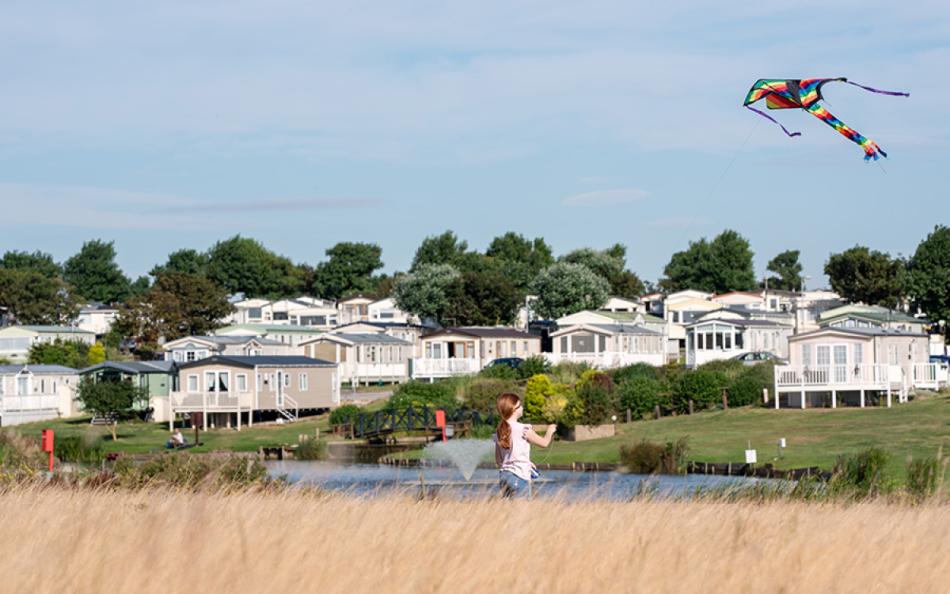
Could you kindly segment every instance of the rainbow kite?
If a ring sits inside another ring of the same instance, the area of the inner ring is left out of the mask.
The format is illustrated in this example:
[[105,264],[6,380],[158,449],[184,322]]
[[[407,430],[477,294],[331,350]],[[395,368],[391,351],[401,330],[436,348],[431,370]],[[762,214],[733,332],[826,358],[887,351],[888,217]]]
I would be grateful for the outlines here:
[[799,136],[801,132],[790,132],[781,124],[771,116],[750,105],[764,98],[768,109],[785,109],[800,108],[810,113],[824,122],[852,141],[860,145],[865,150],[865,160],[876,159],[880,156],[888,156],[877,144],[846,125],[825,109],[819,102],[822,98],[821,87],[828,82],[837,81],[844,82],[875,93],[888,95],[909,97],[909,93],[878,90],[849,81],[843,77],[837,78],[791,79],[759,79],[749,91],[744,102],[745,107],[779,125],[789,137]]

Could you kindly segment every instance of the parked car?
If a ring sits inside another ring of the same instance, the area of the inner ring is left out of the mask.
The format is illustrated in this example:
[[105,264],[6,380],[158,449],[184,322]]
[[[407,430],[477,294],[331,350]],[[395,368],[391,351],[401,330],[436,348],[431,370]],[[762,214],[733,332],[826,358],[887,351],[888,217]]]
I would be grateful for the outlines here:
[[486,367],[502,366],[506,366],[512,369],[516,369],[520,367],[524,360],[518,357],[508,357],[506,358],[498,358],[490,361]]
[[784,359],[780,358],[769,352],[761,351],[756,352],[749,352],[734,356],[732,359],[739,361],[746,365],[753,365],[767,361],[772,361],[777,364],[782,365],[789,363]]

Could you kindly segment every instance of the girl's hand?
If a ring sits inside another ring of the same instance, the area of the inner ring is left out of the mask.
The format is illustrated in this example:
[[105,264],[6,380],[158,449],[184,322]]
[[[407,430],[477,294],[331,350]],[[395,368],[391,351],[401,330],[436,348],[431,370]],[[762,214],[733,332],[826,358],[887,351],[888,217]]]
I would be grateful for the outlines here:
[[546,435],[555,433],[556,432],[557,426],[556,424],[549,424],[546,431]]

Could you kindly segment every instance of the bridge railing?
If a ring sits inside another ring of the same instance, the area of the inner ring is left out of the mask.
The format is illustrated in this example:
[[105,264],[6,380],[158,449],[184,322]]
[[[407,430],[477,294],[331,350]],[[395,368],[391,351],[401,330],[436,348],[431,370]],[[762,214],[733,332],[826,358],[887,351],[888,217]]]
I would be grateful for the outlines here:
[[[358,438],[370,437],[386,433],[436,430],[435,408],[425,407],[420,408],[410,407],[403,409],[387,409],[370,413],[361,413],[352,419],[353,437]],[[452,423],[471,422],[472,426],[493,425],[495,421],[493,414],[484,414],[470,409],[458,408],[446,410],[446,421]]]

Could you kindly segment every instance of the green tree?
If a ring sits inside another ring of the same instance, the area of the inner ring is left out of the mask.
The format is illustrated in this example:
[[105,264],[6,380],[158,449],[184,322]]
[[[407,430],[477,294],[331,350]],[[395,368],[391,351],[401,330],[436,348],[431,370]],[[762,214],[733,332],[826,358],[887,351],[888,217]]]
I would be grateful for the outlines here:
[[449,264],[423,264],[416,271],[402,276],[394,285],[392,295],[396,304],[399,308],[424,320],[429,319],[441,322],[445,318],[451,304],[449,297],[453,289],[452,285],[458,281],[461,275],[455,267]]
[[458,238],[455,233],[450,230],[436,236],[429,236],[425,238],[415,253],[410,272],[416,272],[421,266],[428,265],[449,264],[454,266],[459,272],[470,268],[470,261],[473,255],[477,257],[476,253],[469,251],[467,242]]
[[77,369],[81,369],[87,367],[91,364],[89,358],[90,346],[80,341],[65,341],[57,339],[51,343],[36,343],[30,349],[28,356],[28,364],[35,364],[60,365]]
[[918,307],[934,322],[945,320],[944,330],[946,334],[950,320],[950,228],[939,224],[919,245],[908,263],[909,285],[914,304]]
[[204,335],[220,326],[219,320],[233,311],[233,306],[228,302],[226,292],[208,278],[194,274],[171,272],[159,276],[152,288],[142,295],[132,298],[122,306],[113,327],[124,337],[134,338],[146,348],[154,348],[160,339],[171,340],[190,335]]
[[753,253],[747,240],[735,231],[726,229],[711,241],[710,247],[715,266],[715,291],[719,293],[741,290],[754,290],[757,285],[753,262]]
[[70,286],[58,277],[49,277],[32,270],[8,269],[0,268],[0,306],[6,309],[8,314],[20,324],[42,324],[63,325],[70,324],[79,312],[79,299]]
[[48,278],[59,278],[62,274],[62,266],[54,261],[50,254],[38,251],[35,251],[31,253],[23,251],[7,251],[0,260],[0,269],[31,271],[38,273]]
[[[114,415],[124,417],[131,416],[135,408],[148,403],[149,397],[147,388],[134,386],[130,380],[108,381],[96,381],[90,377],[85,377],[80,380],[77,392],[77,399],[84,410],[99,416],[105,416]],[[117,440],[116,427],[113,423],[112,430],[113,441]]]
[[802,264],[799,262],[800,250],[788,250],[780,253],[770,260],[767,267],[769,271],[775,273],[775,276],[769,277],[768,284],[769,288],[773,289],[793,291],[800,291],[802,286]]
[[644,284],[636,274],[626,269],[626,247],[622,244],[616,244],[605,250],[596,250],[589,248],[582,248],[571,252],[561,257],[559,261],[584,265],[603,278],[610,284],[610,294],[618,297],[633,298],[642,295],[645,288]]
[[348,242],[341,242],[325,251],[329,259],[318,265],[314,272],[313,293],[322,298],[336,299],[350,294],[373,291],[377,283],[373,277],[373,272],[383,267],[381,258],[382,250],[377,244]]
[[257,241],[237,235],[227,240],[218,242],[208,252],[208,277],[230,293],[244,293],[247,298],[256,297],[277,298],[294,296],[302,290],[300,271],[291,261],[270,251]]
[[707,291],[714,291],[714,279],[711,249],[707,240],[703,238],[695,242],[691,241],[687,249],[673,254],[669,262],[664,269],[665,278],[660,281],[661,287],[667,291],[672,292],[688,289],[693,289]]
[[664,270],[665,279],[660,284],[669,291],[693,289],[719,293],[741,290],[751,290],[757,287],[753,264],[753,253],[747,240],[734,230],[725,230],[709,242],[704,238],[696,242],[690,242],[687,250],[674,253]]
[[169,254],[166,263],[162,265],[157,265],[148,273],[153,277],[157,277],[162,274],[170,272],[179,272],[202,275],[206,275],[208,271],[209,257],[207,253],[203,253],[193,249],[181,249]]
[[447,288],[448,306],[444,314],[445,319],[453,325],[462,326],[497,325],[512,323],[522,302],[522,294],[501,271],[489,269],[485,271],[468,271],[461,274],[459,278]]
[[106,346],[98,342],[89,347],[87,355],[89,365],[95,365],[106,361]]
[[904,261],[892,258],[888,254],[872,250],[863,246],[856,246],[843,252],[831,255],[825,265],[824,270],[829,279],[832,289],[848,301],[861,302],[868,304],[894,307],[899,304],[906,293],[906,273]]
[[486,256],[501,262],[506,274],[516,288],[521,291],[526,291],[537,276],[542,270],[554,263],[553,252],[543,238],[537,238],[530,240],[521,235],[514,232],[509,232],[494,238],[486,251]]
[[68,259],[64,264],[64,279],[75,287],[76,292],[85,299],[110,304],[122,301],[130,295],[130,281],[124,274],[115,261],[116,254],[113,242],[106,242],[99,240],[92,240],[84,243],[79,253]]
[[571,313],[587,309],[595,309],[602,306],[608,298],[609,286],[608,282],[583,265],[564,262],[559,262],[542,271],[532,286],[532,292],[539,296],[533,308],[542,318],[555,319]]

